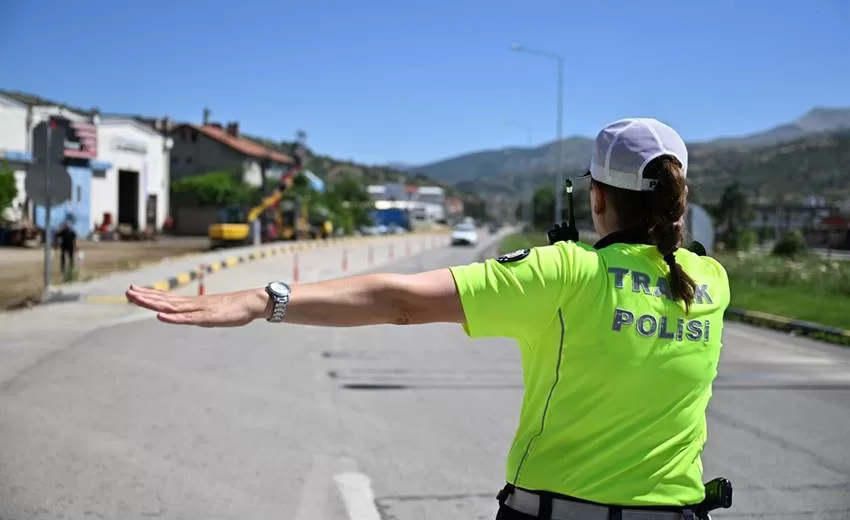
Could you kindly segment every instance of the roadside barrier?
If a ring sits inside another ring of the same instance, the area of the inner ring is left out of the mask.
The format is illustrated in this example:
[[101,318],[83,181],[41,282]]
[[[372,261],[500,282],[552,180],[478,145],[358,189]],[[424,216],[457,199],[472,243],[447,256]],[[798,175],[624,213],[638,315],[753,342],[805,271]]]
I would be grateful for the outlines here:
[[204,275],[206,270],[206,265],[201,263],[198,273],[198,279],[199,283],[198,288],[198,295],[205,295]]
[[728,308],[725,317],[738,321],[784,332],[844,345],[850,345],[850,330],[846,330],[810,322],[783,317],[761,312],[735,308]]

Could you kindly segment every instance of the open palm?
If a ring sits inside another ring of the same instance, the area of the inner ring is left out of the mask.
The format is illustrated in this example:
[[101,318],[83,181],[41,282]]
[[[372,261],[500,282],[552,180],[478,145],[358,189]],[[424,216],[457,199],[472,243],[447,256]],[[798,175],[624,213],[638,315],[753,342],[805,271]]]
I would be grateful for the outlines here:
[[176,295],[168,292],[131,285],[125,294],[128,300],[136,305],[156,312],[159,320],[166,323],[207,327],[236,327],[245,325],[261,316],[265,308],[265,303],[255,290],[192,297]]

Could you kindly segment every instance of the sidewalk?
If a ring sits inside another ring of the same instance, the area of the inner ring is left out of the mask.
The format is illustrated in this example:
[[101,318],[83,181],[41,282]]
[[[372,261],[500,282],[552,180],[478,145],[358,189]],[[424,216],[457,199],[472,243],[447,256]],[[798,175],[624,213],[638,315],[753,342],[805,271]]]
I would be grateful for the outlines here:
[[124,298],[123,293],[131,283],[166,289],[173,289],[194,281],[203,265],[207,276],[215,276],[216,272],[264,258],[279,256],[282,262],[297,255],[307,258],[316,255],[336,254],[341,268],[343,252],[350,257],[367,255],[370,248],[375,262],[390,260],[437,247],[443,247],[449,242],[446,233],[417,233],[411,234],[371,237],[347,237],[316,241],[285,242],[213,251],[169,259],[134,271],[118,272],[90,281],[62,285],[53,288],[54,302]]

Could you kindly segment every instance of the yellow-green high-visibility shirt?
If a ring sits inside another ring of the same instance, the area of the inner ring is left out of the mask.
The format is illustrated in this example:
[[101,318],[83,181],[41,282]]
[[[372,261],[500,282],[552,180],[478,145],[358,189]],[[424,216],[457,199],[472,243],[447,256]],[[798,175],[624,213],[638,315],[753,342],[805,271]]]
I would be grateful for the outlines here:
[[470,337],[504,337],[516,339],[521,349],[524,387],[523,402],[516,434],[506,463],[506,480],[520,488],[552,492],[609,505],[694,505],[704,498],[701,453],[707,438],[706,413],[719,361],[724,312],[731,299],[726,271],[716,260],[681,249],[674,254],[678,262],[697,284],[695,301],[687,315],[683,302],[673,302],[668,284],[669,268],[654,245],[614,242],[602,247],[570,242],[522,250],[495,259],[451,268],[466,317],[465,330]]

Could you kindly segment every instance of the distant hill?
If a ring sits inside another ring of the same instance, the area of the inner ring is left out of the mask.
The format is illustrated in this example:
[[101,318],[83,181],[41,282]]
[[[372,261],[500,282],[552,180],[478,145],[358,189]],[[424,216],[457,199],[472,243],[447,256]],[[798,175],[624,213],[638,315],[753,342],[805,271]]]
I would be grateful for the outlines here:
[[[691,147],[689,179],[693,196],[704,202],[715,202],[726,186],[734,182],[740,183],[747,194],[754,197],[762,197],[770,200],[778,196],[800,199],[808,195],[826,195],[841,199],[850,198],[850,130],[814,134],[791,141],[764,147],[743,149],[721,149],[704,146]],[[529,181],[536,186],[554,182],[554,174],[545,171],[534,173],[509,173],[458,181],[457,186],[486,196],[517,196],[524,187],[523,183]],[[578,174],[586,169],[586,165],[566,169],[568,175]]]
[[[331,157],[310,152],[308,161],[307,168],[320,177],[326,179],[330,176],[345,174],[352,175],[360,179],[365,183],[403,182],[414,185],[441,185],[450,195],[463,195],[463,190],[452,184],[438,182],[420,173],[404,172],[387,165],[367,165],[349,161],[338,160]],[[293,143],[286,141],[277,141],[263,137],[255,136],[242,132],[242,137],[287,154],[291,153]]]
[[[747,184],[767,183],[771,188],[779,179],[761,173],[769,166],[788,175],[793,174],[815,179],[812,183],[806,183],[806,189],[824,189],[843,190],[850,187],[850,163],[842,146],[850,130],[850,108],[815,108],[795,121],[752,135],[717,139],[705,142],[689,143],[692,179],[705,183],[709,178],[716,178],[716,182],[730,182],[735,179]],[[555,143],[551,142],[534,148],[513,147],[468,153],[418,167],[411,170],[442,182],[454,183],[465,190],[473,190],[482,194],[506,194],[517,191],[519,179],[531,176],[535,183],[550,182],[553,176],[551,172],[556,155]],[[587,168],[592,151],[592,139],[583,137],[573,137],[563,141],[563,169],[569,173],[578,173]],[[712,195],[714,190],[708,186],[705,195]],[[777,157],[781,157],[784,164],[776,163]],[[788,167],[792,164],[796,165],[793,171]]]
[[743,149],[755,147],[768,146],[794,140],[813,134],[846,130],[850,130],[850,108],[834,108],[816,107],[795,121],[772,128],[768,130],[744,136],[720,138],[697,144],[708,146],[739,148]]

